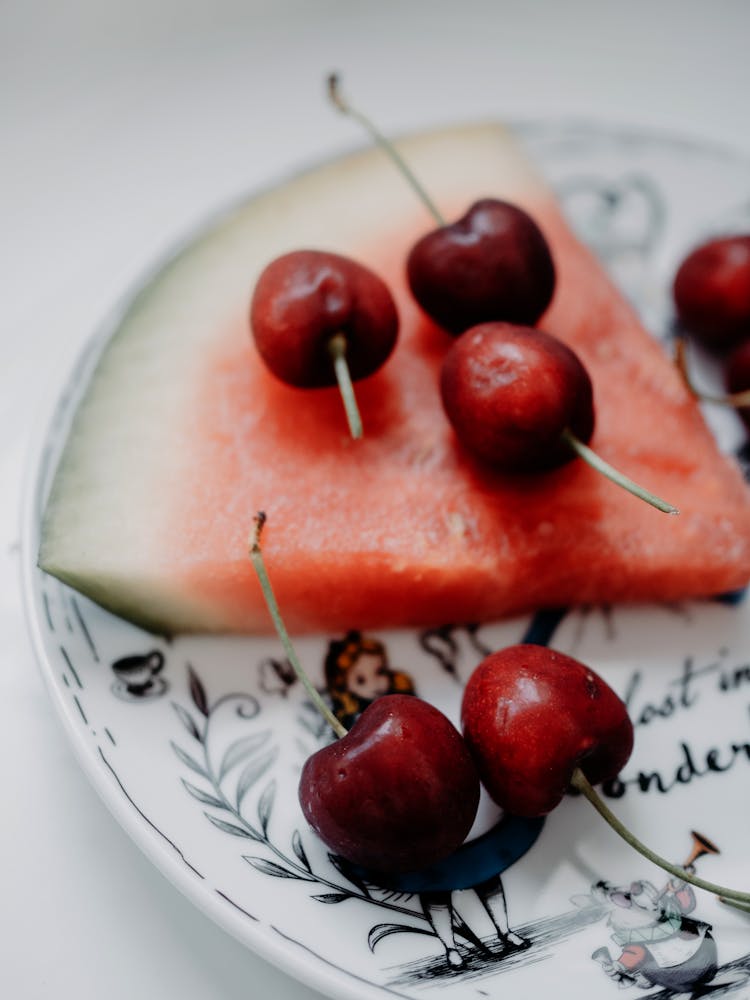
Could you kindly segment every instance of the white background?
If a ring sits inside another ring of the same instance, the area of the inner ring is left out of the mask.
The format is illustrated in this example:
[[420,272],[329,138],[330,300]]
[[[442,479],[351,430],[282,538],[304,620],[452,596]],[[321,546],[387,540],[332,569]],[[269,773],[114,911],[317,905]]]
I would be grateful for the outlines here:
[[331,68],[343,71],[347,92],[389,132],[472,117],[579,117],[655,127],[730,144],[749,152],[750,4],[744,0],[635,0],[617,4],[599,0],[502,2],[426,0],[243,0],[66,0],[6,0],[0,3],[0,288],[0,776],[0,994],[10,1000],[33,998],[261,998],[307,1000],[318,995],[269,966],[211,924],[157,873],[116,825],[76,765],[36,670],[25,630],[18,580],[20,499],[29,442],[37,414],[57,390],[82,341],[141,270],[207,213],[246,190],[363,140],[352,123],[332,112],[323,99],[323,76]]

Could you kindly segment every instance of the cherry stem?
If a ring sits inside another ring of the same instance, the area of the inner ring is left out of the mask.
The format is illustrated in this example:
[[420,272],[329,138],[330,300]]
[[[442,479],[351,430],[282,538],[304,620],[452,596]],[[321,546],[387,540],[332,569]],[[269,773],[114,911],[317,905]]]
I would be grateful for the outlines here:
[[440,227],[446,225],[446,221],[437,207],[411,169],[390,140],[379,131],[369,118],[348,104],[342,96],[339,87],[339,77],[335,72],[327,77],[329,98],[339,111],[355,119],[368,133],[374,141],[390,158],[396,167],[418,196]]
[[715,894],[730,905],[737,905],[741,909],[750,908],[750,894],[726,888],[698,877],[684,868],[670,863],[649,848],[634,836],[612,812],[591,785],[580,768],[575,768],[570,784],[583,795],[617,834],[621,837],[634,849],[650,861],[677,878]]
[[333,361],[335,374],[345,410],[350,432],[353,439],[361,439],[363,432],[362,422],[357,403],[349,368],[346,358],[347,341],[345,335],[339,332],[328,341],[328,351]]
[[727,899],[723,897],[719,897],[721,902],[728,906],[729,906],[742,912],[750,914],[750,904],[745,904],[737,902],[733,900]]
[[302,667],[281,616],[278,604],[266,568],[260,544],[261,533],[267,516],[261,511],[254,516],[254,524],[249,543],[249,555],[259,581],[270,615],[289,661],[312,701],[324,719],[339,738],[347,735],[347,731],[328,707]]
[[705,402],[728,406],[737,409],[750,406],[750,390],[744,390],[736,393],[718,394],[705,393],[697,388],[692,381],[688,370],[686,344],[683,338],[678,338],[675,343],[675,363],[689,392],[698,400]]
[[633,495],[661,511],[670,514],[679,514],[678,509],[647,490],[613,467],[598,455],[566,427],[561,434],[562,438],[577,455],[590,466],[614,483]]

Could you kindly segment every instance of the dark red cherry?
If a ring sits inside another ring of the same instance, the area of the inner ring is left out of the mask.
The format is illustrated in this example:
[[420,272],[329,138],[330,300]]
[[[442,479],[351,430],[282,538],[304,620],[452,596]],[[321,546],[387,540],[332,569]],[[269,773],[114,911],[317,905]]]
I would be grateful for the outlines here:
[[479,782],[473,761],[458,731],[440,711],[417,697],[405,695],[385,695],[368,706],[348,734],[315,753],[304,765],[299,786],[300,803],[306,819],[330,849],[348,860],[377,872],[402,872],[425,868],[452,853],[464,840],[473,823],[479,801]]
[[266,267],[257,282],[252,299],[250,316],[253,336],[259,352],[269,369],[279,378],[290,385],[308,388],[332,386],[337,383],[330,347],[331,339],[342,333],[346,340],[345,355],[352,381],[372,375],[387,359],[397,342],[398,318],[393,299],[385,283],[373,272],[351,259],[332,253],[310,250],[300,250],[279,257]]
[[421,238],[412,249],[407,260],[408,281],[414,297],[427,314],[450,333],[456,335],[480,323],[502,321],[526,325],[535,325],[551,301],[555,285],[555,269],[546,239],[535,222],[526,212],[514,205],[494,199],[485,199],[475,202],[463,217],[453,224],[440,227]]
[[569,788],[574,772],[579,767],[592,785],[616,776],[629,759],[633,745],[633,727],[624,703],[602,678],[578,660],[539,645],[517,645],[488,656],[475,671],[465,689],[462,706],[463,735],[475,760],[482,781],[493,800],[509,812],[524,816],[546,815],[557,806]]
[[594,789],[595,784],[615,778],[628,761],[633,748],[633,727],[624,703],[601,677],[578,660],[539,645],[517,645],[488,656],[477,668],[466,687],[462,705],[462,722],[465,739],[479,770],[481,781],[495,802],[508,812],[521,816],[544,816],[556,807],[570,788],[579,791],[609,824],[631,847],[672,875],[714,893],[745,910],[750,909],[750,894],[701,879],[694,872],[660,857],[624,826]]
[[697,337],[709,347],[720,350],[730,348],[750,336],[750,235],[738,235],[715,239],[703,244],[690,253],[679,267],[674,282],[673,291],[678,317],[683,327]]
[[594,426],[593,391],[588,373],[575,353],[562,342],[540,330],[503,323],[486,323],[468,330],[452,344],[443,362],[440,385],[444,409],[462,445],[486,463],[504,472],[539,471],[554,468],[574,458],[575,454],[561,436],[566,427],[583,443],[590,441]]
[[[750,388],[750,338],[732,351],[727,361],[726,372],[726,386],[730,393],[747,392]],[[747,427],[750,428],[750,405],[738,408],[738,413]]]

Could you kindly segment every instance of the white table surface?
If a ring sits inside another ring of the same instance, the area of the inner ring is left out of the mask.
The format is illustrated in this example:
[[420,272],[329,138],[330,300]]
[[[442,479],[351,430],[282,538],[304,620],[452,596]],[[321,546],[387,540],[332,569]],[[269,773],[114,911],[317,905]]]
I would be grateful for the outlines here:
[[307,1000],[319,995],[276,970],[214,926],[165,881],[123,833],[80,772],[43,687],[25,630],[19,583],[19,527],[21,487],[33,425],[91,330],[142,269],[194,223],[235,195],[363,139],[351,123],[332,112],[323,100],[322,76],[333,67],[343,71],[347,91],[390,132],[468,117],[584,117],[692,134],[750,150],[747,101],[750,90],[750,4],[743,0],[663,0],[659,2],[446,0],[127,0],[6,0],[0,6],[2,297],[0,332],[0,760],[3,764],[0,833],[0,994],[10,1000],[33,998],[261,998]]

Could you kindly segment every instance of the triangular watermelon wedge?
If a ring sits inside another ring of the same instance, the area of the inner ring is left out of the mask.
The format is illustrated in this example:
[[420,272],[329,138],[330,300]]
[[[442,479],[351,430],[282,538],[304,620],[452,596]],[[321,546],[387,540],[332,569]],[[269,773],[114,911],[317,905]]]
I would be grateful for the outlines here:
[[[534,215],[551,244],[558,272],[556,298],[539,326],[568,342],[581,355],[593,378],[598,421],[592,444],[606,460],[681,509],[678,517],[661,514],[613,486],[578,460],[547,476],[509,478],[486,471],[461,452],[441,408],[436,375],[450,339],[422,316],[406,290],[403,272],[408,247],[433,224],[381,152],[370,150],[317,169],[247,203],[197,239],[135,297],[103,354],[75,418],[44,516],[40,566],[120,615],[156,631],[269,631],[270,621],[246,554],[252,516],[261,508],[269,516],[263,545],[287,625],[299,632],[485,620],[542,606],[629,601],[670,601],[738,589],[750,578],[750,500],[737,468],[719,454],[693,400],[670,363],[586,249],[572,236],[555,202],[505,130],[490,124],[427,134],[404,141],[402,150],[448,217],[457,217],[478,196],[499,196],[519,203]],[[352,442],[336,390],[296,391],[266,373],[249,339],[247,316],[251,291],[261,267],[281,252],[305,246],[350,254],[378,271],[394,288],[402,320],[400,343],[384,370],[356,386],[366,437]]]

